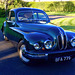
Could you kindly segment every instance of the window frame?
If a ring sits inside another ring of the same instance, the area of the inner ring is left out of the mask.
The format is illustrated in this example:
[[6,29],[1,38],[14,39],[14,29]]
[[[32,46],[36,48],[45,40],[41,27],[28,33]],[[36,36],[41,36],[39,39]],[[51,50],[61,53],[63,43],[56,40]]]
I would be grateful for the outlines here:
[[13,20],[11,20],[12,14],[12,12],[14,13],[14,17],[15,17],[15,12],[13,12],[15,11],[9,11],[9,21],[11,21],[13,21],[14,23],[15,21],[15,18],[14,20],[14,22]]

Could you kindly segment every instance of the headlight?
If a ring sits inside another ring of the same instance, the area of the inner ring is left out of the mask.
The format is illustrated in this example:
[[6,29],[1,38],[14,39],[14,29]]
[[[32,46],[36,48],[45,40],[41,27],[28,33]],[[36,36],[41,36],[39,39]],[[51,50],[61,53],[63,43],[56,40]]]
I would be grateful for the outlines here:
[[40,47],[38,43],[36,43],[35,42],[34,47],[36,50],[40,49]]
[[48,40],[47,39],[44,43],[46,49],[51,49],[52,47],[52,41]]
[[71,42],[72,47],[75,47],[75,38],[73,38],[72,37]]

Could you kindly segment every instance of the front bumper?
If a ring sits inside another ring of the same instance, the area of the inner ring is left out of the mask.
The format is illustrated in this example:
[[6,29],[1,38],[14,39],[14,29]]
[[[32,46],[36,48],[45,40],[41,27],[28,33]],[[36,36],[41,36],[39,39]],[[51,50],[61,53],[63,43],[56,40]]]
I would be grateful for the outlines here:
[[75,56],[75,48],[71,49],[63,50],[58,51],[48,52],[42,53],[44,52],[40,53],[27,53],[26,56],[28,59],[34,59],[32,60],[36,59],[37,60],[38,59],[51,60],[57,57],[70,56],[72,57],[70,58],[74,58]]

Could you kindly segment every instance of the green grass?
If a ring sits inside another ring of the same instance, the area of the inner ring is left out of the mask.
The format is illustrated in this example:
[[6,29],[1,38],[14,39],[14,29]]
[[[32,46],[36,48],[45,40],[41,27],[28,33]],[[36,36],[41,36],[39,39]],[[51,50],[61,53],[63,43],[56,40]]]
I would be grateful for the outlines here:
[[63,28],[63,29],[75,32],[75,18],[59,18],[61,19],[56,19],[51,21],[51,23],[52,23]]
[[56,15],[67,16],[75,16],[75,12],[45,12],[49,15]]
[[2,26],[4,21],[7,19],[5,18],[0,18],[0,30]]

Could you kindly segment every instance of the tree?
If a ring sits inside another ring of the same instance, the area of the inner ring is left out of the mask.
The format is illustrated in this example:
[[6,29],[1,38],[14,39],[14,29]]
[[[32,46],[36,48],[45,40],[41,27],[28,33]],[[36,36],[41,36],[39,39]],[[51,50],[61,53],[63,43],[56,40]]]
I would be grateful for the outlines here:
[[4,14],[6,11],[6,16],[8,11],[9,10],[13,8],[24,7],[30,7],[32,5],[28,2],[25,2],[21,0],[0,0],[0,7],[4,12],[4,8],[5,10]]

